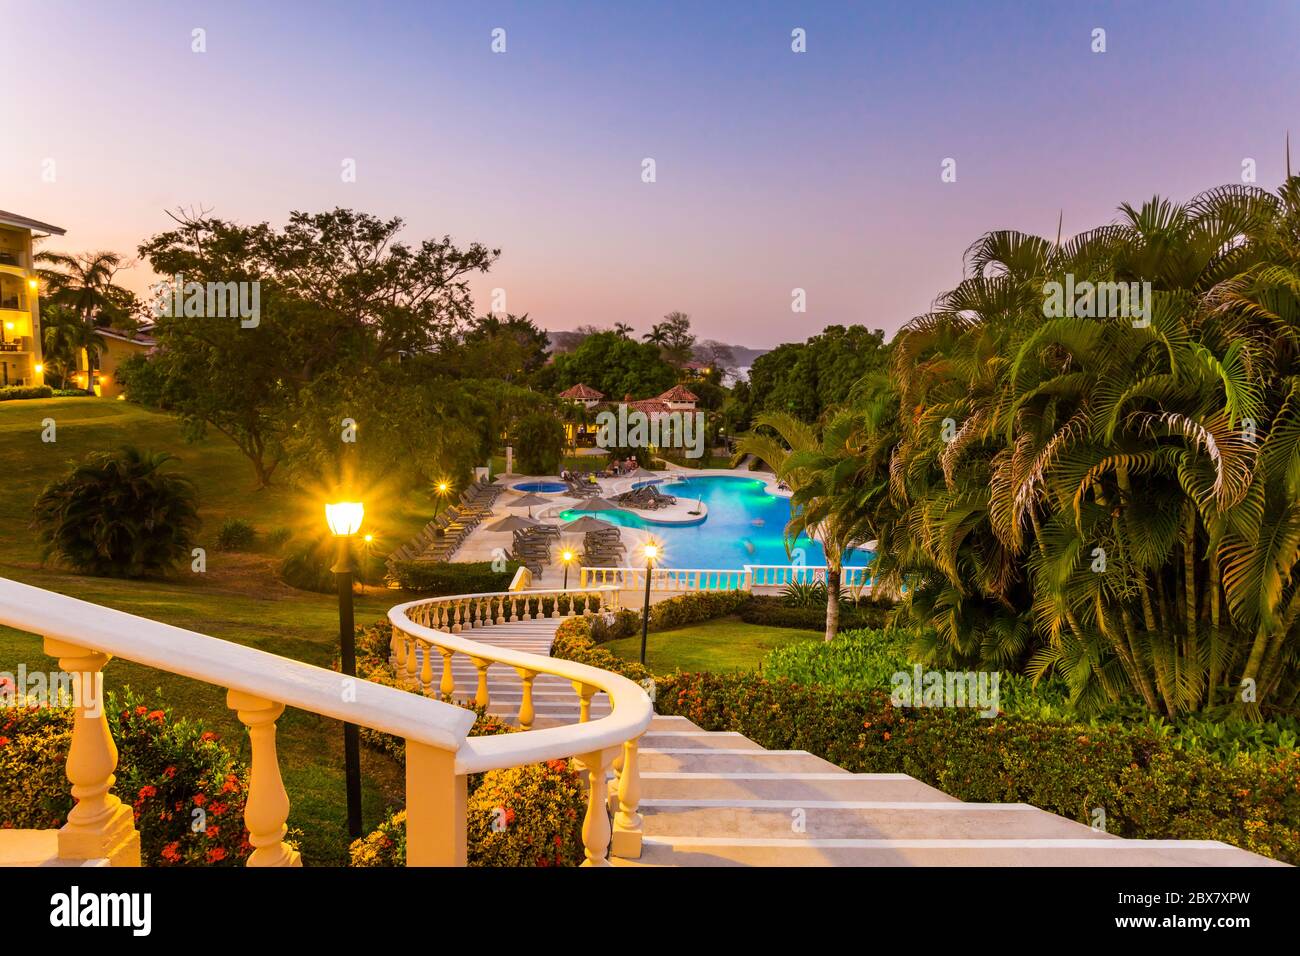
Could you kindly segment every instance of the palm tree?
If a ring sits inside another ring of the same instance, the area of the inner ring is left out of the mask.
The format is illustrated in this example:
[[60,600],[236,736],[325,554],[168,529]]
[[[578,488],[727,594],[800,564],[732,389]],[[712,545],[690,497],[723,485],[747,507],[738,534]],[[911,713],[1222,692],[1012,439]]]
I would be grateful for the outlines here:
[[[71,338],[81,341],[77,348],[86,348],[85,341],[95,341],[94,328],[98,325],[129,327],[134,324],[132,313],[135,297],[130,291],[114,283],[115,276],[122,266],[122,258],[116,253],[102,251],[77,255],[52,252],[39,252],[34,259],[52,267],[38,270],[45,289],[44,299],[48,306],[62,308],[84,328],[86,334],[56,335],[56,344],[62,344]],[[92,370],[95,365],[96,349],[87,348],[88,364]]]
[[847,415],[835,420],[820,437],[814,427],[784,412],[767,412],[755,418],[755,426],[769,428],[775,435],[752,431],[740,437],[736,456],[751,454],[773,467],[778,478],[792,489],[791,518],[785,529],[788,547],[803,533],[821,542],[827,561],[827,606],[825,640],[830,642],[838,633],[843,563],[851,547],[869,526],[864,513],[833,492],[832,481],[842,463],[855,464],[849,440],[854,419]]
[[93,367],[101,344],[93,329],[85,324],[66,307],[54,306],[44,310],[42,316],[42,342],[43,360],[46,368],[57,376],[61,388],[66,388],[69,376],[76,368],[79,355],[84,349]]
[[667,344],[668,338],[668,329],[665,323],[657,323],[652,326],[651,330],[642,336],[643,340],[648,343],[656,345],[662,348]]
[[621,322],[616,322],[613,327],[613,331],[622,338],[628,339],[634,330],[633,326],[629,324]]
[[[891,495],[903,531],[882,537],[881,573],[908,578],[909,612],[932,627],[926,648],[932,659],[1026,665],[1035,676],[1055,671],[1068,679],[1076,703],[1087,708],[1137,692],[1149,708],[1173,714],[1230,700],[1290,702],[1296,700],[1297,622],[1300,615],[1300,206],[1300,179],[1292,178],[1276,196],[1247,186],[1212,190],[1181,206],[1159,199],[1122,210],[1118,223],[1061,242],[1006,232],[987,234],[968,250],[968,278],[902,331],[893,350],[901,436],[890,467]],[[1044,285],[1070,274],[1078,280],[1152,283],[1148,321],[1117,316],[1044,318]]]

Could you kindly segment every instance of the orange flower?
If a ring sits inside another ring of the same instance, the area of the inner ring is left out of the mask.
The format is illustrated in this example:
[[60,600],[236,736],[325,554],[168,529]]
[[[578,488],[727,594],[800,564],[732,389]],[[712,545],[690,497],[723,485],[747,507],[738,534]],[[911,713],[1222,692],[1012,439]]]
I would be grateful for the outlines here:
[[146,785],[141,787],[138,796],[142,799],[152,797],[157,794],[157,788],[151,785]]
[[0,737],[0,746],[6,745],[10,743],[10,738],[6,737]]
[[206,731],[201,734],[201,741],[208,742],[217,740],[220,736],[216,733],[211,731]]
[[163,723],[165,719],[165,713],[161,710],[156,710],[149,712],[148,719],[157,723]]
[[220,847],[213,847],[207,851],[207,863],[215,863],[223,860],[226,856],[226,852],[224,848]]
[[207,801],[207,797],[202,793],[194,795],[193,799],[194,805],[202,807]]

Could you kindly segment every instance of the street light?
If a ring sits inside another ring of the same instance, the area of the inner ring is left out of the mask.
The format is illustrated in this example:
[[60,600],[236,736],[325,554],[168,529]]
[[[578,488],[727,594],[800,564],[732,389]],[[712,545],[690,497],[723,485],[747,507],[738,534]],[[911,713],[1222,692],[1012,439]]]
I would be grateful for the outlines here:
[[434,517],[437,517],[443,505],[450,488],[449,482],[443,481],[439,481],[436,486],[438,498],[436,503]]
[[[339,627],[342,672],[349,677],[356,677],[355,641],[353,597],[353,574],[355,569],[349,540],[360,528],[364,515],[364,505],[360,502],[338,502],[325,505],[327,524],[337,539],[337,558],[332,570],[336,576],[339,605]],[[345,767],[348,830],[351,841],[362,837],[359,732],[357,725],[345,721],[344,729]]]
[[643,611],[643,622],[640,651],[640,663],[645,666],[646,660],[647,640],[650,605],[651,580],[654,561],[658,554],[658,546],[651,541],[644,545],[644,552],[646,559],[646,582]]
[[567,590],[569,570],[569,566],[575,554],[570,550],[567,549],[562,552],[561,556],[564,567],[564,578],[563,589]]

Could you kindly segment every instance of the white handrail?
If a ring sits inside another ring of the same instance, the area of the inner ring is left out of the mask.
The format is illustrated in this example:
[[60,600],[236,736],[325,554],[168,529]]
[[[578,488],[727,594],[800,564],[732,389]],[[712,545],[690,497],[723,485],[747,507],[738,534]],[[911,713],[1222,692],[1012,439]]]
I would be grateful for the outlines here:
[[467,738],[456,755],[456,774],[470,773],[580,755],[619,746],[644,734],[653,717],[653,707],[645,691],[638,684],[619,675],[575,662],[486,644],[416,622],[410,613],[440,605],[456,605],[464,602],[521,601],[568,598],[575,601],[586,598],[592,590],[553,590],[490,592],[423,599],[396,606],[389,611],[389,620],[397,630],[427,644],[475,658],[516,668],[563,677],[607,693],[612,708],[609,716],[588,722],[497,736]]
[[6,579],[0,577],[0,622],[12,627],[244,693],[447,750],[460,749],[476,717],[463,708],[234,643]]

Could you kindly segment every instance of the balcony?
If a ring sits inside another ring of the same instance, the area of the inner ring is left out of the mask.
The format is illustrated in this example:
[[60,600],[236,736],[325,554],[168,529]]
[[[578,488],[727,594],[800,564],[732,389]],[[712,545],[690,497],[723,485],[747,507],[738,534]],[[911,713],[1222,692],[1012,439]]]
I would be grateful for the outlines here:
[[20,251],[8,249],[0,249],[0,266],[8,266],[20,268],[27,268],[26,255]]

